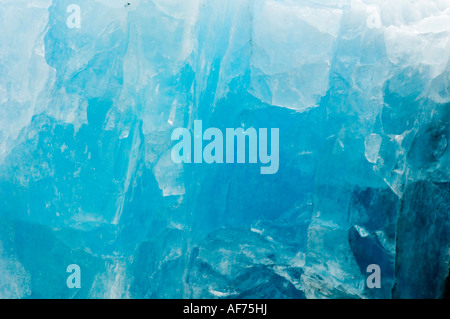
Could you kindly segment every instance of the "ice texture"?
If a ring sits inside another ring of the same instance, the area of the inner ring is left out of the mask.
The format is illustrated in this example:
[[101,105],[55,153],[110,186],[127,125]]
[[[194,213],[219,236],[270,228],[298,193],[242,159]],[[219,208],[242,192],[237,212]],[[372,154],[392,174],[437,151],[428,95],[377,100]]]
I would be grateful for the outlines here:
[[[440,298],[444,293],[450,258],[450,0],[127,0],[0,0],[0,257],[0,298]],[[275,175],[260,175],[258,166],[239,164],[175,164],[171,159],[171,133],[177,126],[192,129],[194,120],[202,120],[204,128],[280,128],[280,168]],[[82,272],[82,289],[67,288],[67,265],[78,264]],[[381,288],[367,288],[367,265],[378,264],[381,270]],[[67,27],[68,5],[77,4],[81,10],[81,28]]]

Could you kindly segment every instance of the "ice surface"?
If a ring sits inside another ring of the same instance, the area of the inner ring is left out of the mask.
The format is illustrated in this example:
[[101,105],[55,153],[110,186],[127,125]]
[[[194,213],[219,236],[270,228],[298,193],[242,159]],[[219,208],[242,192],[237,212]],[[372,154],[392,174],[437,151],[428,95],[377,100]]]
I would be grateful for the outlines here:
[[[450,263],[450,145],[450,1],[300,0],[138,0],[60,0],[0,1],[0,140],[0,298],[205,298],[394,298],[439,298],[443,293]],[[194,120],[201,119],[204,127],[231,128],[246,127],[280,128],[280,167],[276,175],[261,175],[253,165],[182,165],[171,162],[171,132],[177,127],[192,128]],[[82,269],[82,289],[66,288],[66,266],[77,263]],[[378,264],[382,271],[382,289],[369,289],[366,285],[368,264]],[[67,7],[74,2],[81,7],[81,28],[67,28]]]

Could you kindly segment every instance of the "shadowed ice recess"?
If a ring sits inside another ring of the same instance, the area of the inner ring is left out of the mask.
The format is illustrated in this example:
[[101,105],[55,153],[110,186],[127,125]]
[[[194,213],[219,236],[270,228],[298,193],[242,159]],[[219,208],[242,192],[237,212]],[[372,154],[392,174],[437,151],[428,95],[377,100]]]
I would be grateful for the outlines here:
[[[450,1],[366,0],[61,0],[0,0],[0,257],[0,298],[439,298],[444,294],[450,259]],[[260,164],[175,164],[171,159],[171,134],[176,127],[192,129],[194,120],[202,120],[204,128],[280,128],[279,171],[272,175],[260,175]],[[81,266],[81,289],[69,289],[66,284],[68,264]],[[373,263],[381,268],[381,288],[368,289],[366,268]],[[72,4],[80,6],[80,28],[69,28],[67,7]]]

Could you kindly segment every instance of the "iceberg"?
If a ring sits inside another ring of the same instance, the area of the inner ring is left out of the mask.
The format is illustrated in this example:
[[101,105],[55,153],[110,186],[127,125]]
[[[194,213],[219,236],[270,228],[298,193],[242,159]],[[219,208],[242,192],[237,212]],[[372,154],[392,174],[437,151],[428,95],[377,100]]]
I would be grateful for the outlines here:
[[[0,0],[0,163],[0,298],[440,298],[448,294],[450,254],[450,0],[395,1],[375,0],[57,0]],[[173,162],[171,155],[175,142],[170,138],[175,129],[183,128],[194,134],[194,121],[202,121],[203,127],[224,131],[228,128],[275,128],[279,130],[279,165],[276,174],[260,174],[260,166],[247,163],[214,164]],[[68,288],[68,265],[77,264],[81,272],[81,288]],[[381,271],[380,288],[368,286],[369,266],[376,264]]]

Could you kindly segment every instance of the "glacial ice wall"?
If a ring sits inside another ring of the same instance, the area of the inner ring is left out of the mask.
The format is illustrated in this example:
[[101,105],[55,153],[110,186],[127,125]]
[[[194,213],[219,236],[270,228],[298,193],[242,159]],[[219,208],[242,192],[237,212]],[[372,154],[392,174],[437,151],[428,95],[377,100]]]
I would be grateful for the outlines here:
[[[439,298],[443,293],[450,263],[450,165],[450,1],[356,0],[57,0],[0,0],[0,149],[0,298]],[[171,159],[171,133],[177,126],[191,129],[195,120],[202,119],[204,127],[231,128],[280,128],[280,167],[276,175],[259,175],[259,166],[239,164],[175,164]],[[82,270],[82,289],[66,288],[66,266],[78,263]],[[369,289],[366,285],[368,264],[378,264],[382,272],[382,289]],[[66,8],[73,3],[81,8],[81,28],[68,28]]]

